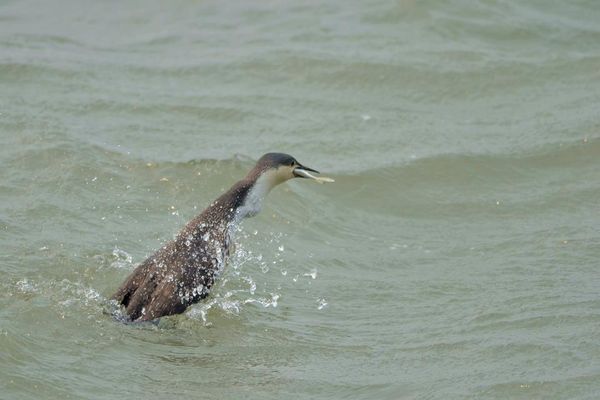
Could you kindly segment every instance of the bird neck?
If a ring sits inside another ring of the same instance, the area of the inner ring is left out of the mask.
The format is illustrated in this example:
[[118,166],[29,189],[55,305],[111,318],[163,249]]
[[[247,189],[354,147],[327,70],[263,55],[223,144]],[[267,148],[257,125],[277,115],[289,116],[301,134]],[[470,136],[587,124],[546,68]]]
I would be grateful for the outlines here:
[[229,232],[233,232],[244,218],[252,217],[256,215],[261,211],[264,199],[272,188],[283,181],[277,174],[270,171],[251,171],[251,173],[243,179],[239,181],[217,199],[200,215],[189,224],[194,225],[203,224],[210,226],[214,229],[221,227]]
[[262,174],[250,175],[234,184],[230,189],[214,201],[199,215],[195,218],[181,231],[180,235],[188,235],[195,232],[202,235],[208,230],[220,232],[226,237],[228,242],[232,237],[240,222],[245,218],[254,216],[260,212],[265,197],[274,186],[281,182],[272,175],[273,174]]
[[277,183],[273,177],[268,174],[262,174],[250,185],[245,197],[236,212],[236,218],[238,221],[244,218],[252,217],[256,215],[261,211],[264,200],[267,195]]

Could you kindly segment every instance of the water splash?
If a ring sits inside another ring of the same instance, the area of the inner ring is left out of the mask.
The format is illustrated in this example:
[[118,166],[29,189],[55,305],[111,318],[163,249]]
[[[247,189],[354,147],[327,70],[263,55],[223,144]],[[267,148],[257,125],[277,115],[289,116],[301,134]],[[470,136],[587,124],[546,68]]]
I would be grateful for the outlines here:
[[317,308],[319,310],[321,310],[328,306],[328,303],[325,298],[322,298],[317,300],[318,305]]
[[94,288],[80,281],[72,281],[68,279],[56,280],[45,280],[38,282],[33,281],[27,278],[23,278],[14,283],[15,294],[24,295],[27,300],[35,297],[39,297],[49,301],[55,311],[60,314],[63,318],[70,313],[81,312],[87,313],[89,317],[101,315],[104,312],[109,300],[105,298]]
[[24,279],[17,281],[15,285],[17,290],[22,293],[25,294],[29,294],[37,292],[38,290],[37,286],[29,281],[28,279],[24,278]]
[[310,273],[306,273],[302,276],[311,277],[313,280],[317,278],[317,272],[318,272],[316,268],[312,268]]
[[278,294],[270,293],[271,297],[270,299],[266,298],[251,298],[244,301],[244,304],[251,304],[253,303],[262,305],[265,308],[271,307],[276,308],[278,305],[278,300],[281,296]]
[[[317,271],[316,267],[303,274],[288,274],[287,253],[283,243],[284,235],[280,233],[260,233],[256,231],[246,232],[240,227],[235,227],[235,236],[238,240],[230,257],[226,267],[220,270],[219,277],[211,289],[208,297],[190,307],[185,314],[189,318],[200,321],[206,326],[212,325],[219,316],[236,317],[247,307],[256,307],[264,309],[277,309],[287,285],[310,285],[310,281],[317,278]],[[61,300],[60,306],[66,309],[80,305],[102,307],[105,314],[109,314],[120,321],[128,319],[119,305],[112,301],[103,298],[92,288],[62,281],[62,285],[68,288],[63,291],[66,298]],[[125,251],[115,247],[107,260],[113,268],[133,269],[133,257]],[[220,247],[220,243],[207,233],[200,239],[215,247],[215,255],[223,257],[222,262],[227,257]],[[320,298],[319,311],[327,306],[327,302]],[[299,281],[300,276],[312,278],[307,281]],[[184,299],[189,294],[181,292],[180,297]],[[188,237],[190,244],[192,239]]]
[[63,279],[58,285],[61,293],[63,294],[64,299],[57,303],[62,307],[71,307],[75,305],[82,305],[87,307],[92,306],[98,309],[101,308],[106,299],[98,293],[95,289],[80,282],[73,282],[67,279]]
[[[212,289],[211,296],[204,301],[192,306],[185,315],[191,318],[199,320],[206,326],[210,326],[214,321],[213,317],[218,315],[237,316],[247,307],[257,307],[267,309],[276,309],[282,296],[281,291],[284,286],[280,283],[282,278],[287,276],[287,271],[283,266],[285,262],[285,247],[281,242],[283,235],[279,233],[268,233],[264,236],[256,231],[248,233],[237,227],[235,234],[239,240],[231,257],[219,280]],[[249,241],[254,243],[251,248],[261,247],[269,249],[265,253],[257,252],[244,244]],[[281,268],[271,268],[275,265],[281,265]],[[288,276],[287,280],[292,281]]]
[[112,252],[112,260],[110,264],[111,267],[119,269],[130,269],[133,265],[133,257],[129,254],[123,250],[122,250],[117,247],[115,247]]

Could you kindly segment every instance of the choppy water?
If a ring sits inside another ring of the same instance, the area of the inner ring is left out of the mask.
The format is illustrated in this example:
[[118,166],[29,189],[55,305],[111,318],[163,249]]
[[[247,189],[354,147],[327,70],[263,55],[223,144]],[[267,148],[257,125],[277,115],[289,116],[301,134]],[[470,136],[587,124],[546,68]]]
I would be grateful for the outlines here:
[[[600,4],[596,1],[463,1],[191,2],[61,2],[1,1],[0,12],[0,397],[10,399],[234,398],[495,399],[596,399],[600,390],[600,118]],[[273,191],[262,214],[246,222],[237,239],[237,252],[211,298],[182,316],[163,319],[158,326],[128,326],[112,320],[107,299],[131,270],[247,170],[266,151],[283,151],[337,179],[332,186],[293,181]]]

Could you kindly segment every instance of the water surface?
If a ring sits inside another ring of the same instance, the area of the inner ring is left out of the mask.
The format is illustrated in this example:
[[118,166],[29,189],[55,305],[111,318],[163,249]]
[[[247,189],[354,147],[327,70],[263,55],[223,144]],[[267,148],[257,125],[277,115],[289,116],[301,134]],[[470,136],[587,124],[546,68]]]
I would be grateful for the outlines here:
[[[600,256],[600,123],[600,5],[595,1],[491,1],[233,2],[86,2],[62,1],[0,1],[0,371],[1,397],[13,399],[230,398],[483,399],[594,399],[600,391],[600,276],[597,269]],[[157,325],[133,326],[114,321],[108,298],[132,269],[245,173],[267,151],[283,151],[337,179],[331,186],[296,180],[273,190],[261,215],[245,222],[237,236],[237,251],[211,298],[180,316],[164,319]]]

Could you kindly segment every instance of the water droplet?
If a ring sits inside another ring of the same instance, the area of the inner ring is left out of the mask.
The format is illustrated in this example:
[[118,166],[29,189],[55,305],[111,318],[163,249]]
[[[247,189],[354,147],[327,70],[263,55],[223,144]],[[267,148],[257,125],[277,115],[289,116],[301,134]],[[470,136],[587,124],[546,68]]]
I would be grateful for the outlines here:
[[316,279],[317,275],[317,269],[315,268],[313,268],[310,273],[306,273],[302,275],[304,276],[311,277],[313,280]]
[[325,298],[320,298],[322,299],[318,299],[318,304],[317,308],[318,310],[322,310],[324,308],[328,305],[327,300],[326,302]]

